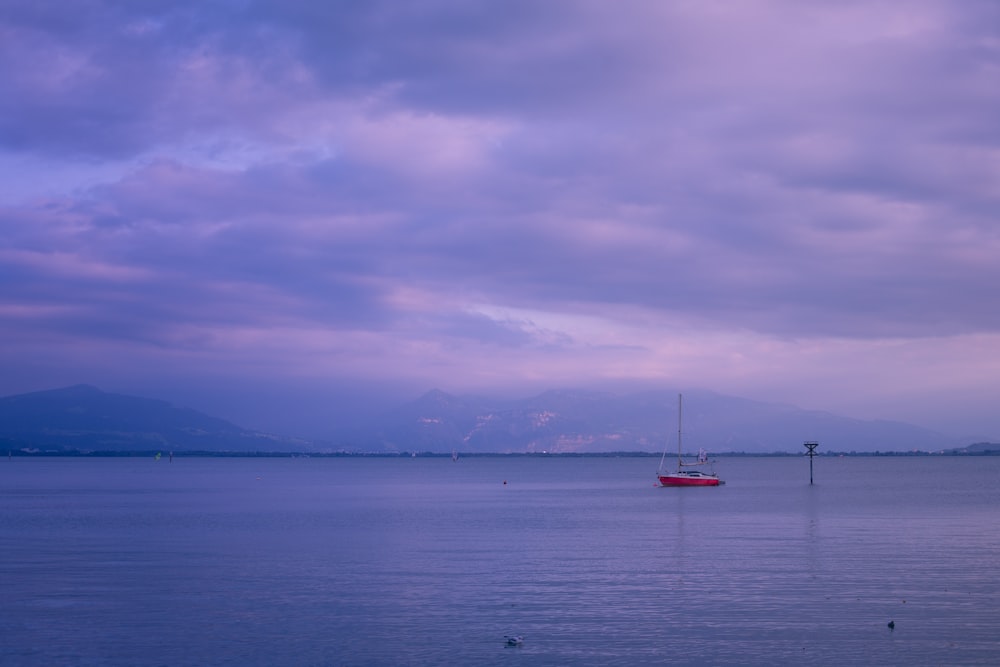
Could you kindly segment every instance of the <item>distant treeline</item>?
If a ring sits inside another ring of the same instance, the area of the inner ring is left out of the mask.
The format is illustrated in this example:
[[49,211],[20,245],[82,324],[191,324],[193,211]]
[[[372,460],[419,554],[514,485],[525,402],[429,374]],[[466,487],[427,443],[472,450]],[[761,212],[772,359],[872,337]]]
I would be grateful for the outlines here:
[[[434,452],[352,452],[346,451],[328,452],[214,451],[177,451],[173,452],[150,450],[115,451],[44,450],[34,449],[7,449],[7,457],[76,457],[99,458],[160,458],[168,461],[171,457],[199,458],[451,458],[453,454]],[[939,456],[1000,456],[1000,445],[990,448],[980,446],[936,452],[917,451],[897,452],[817,451],[815,455],[823,457],[916,457]],[[626,451],[593,453],[510,452],[512,453],[494,452],[459,453],[460,458],[494,458],[498,457],[547,458],[660,458],[662,454],[649,452]],[[715,458],[754,458],[797,457],[806,456],[805,452],[780,452],[764,453],[727,452],[711,455]]]

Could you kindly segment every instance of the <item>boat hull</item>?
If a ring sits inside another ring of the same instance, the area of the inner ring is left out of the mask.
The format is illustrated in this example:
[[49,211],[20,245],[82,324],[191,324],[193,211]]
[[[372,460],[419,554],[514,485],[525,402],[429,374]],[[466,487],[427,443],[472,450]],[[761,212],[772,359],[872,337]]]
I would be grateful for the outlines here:
[[718,477],[706,475],[693,476],[675,475],[659,475],[658,478],[661,486],[681,487],[682,486],[720,486],[720,481]]

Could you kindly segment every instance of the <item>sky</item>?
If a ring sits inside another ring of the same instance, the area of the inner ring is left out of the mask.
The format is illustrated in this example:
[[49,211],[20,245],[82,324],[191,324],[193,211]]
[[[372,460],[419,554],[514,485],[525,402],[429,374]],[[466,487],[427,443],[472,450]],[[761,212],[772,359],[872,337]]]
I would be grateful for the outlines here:
[[1000,4],[994,1],[599,0],[227,1],[1,0],[0,25],[0,396],[84,383],[190,406],[253,428],[317,435],[332,422],[439,389],[450,393],[524,397],[552,388],[694,388],[868,419],[898,420],[953,433],[1000,441]]

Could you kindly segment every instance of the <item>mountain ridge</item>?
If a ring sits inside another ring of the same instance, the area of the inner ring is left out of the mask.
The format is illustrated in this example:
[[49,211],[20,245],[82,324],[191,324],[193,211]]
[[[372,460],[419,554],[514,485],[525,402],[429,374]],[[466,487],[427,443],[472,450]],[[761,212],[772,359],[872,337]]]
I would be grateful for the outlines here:
[[[452,396],[436,388],[382,416],[369,446],[390,451],[414,451],[594,453],[604,451],[629,451],[660,452],[677,435],[677,391],[651,390],[623,395],[571,389],[552,390],[524,399],[493,400]],[[702,447],[714,451],[765,453],[797,451],[804,441],[821,440],[829,451],[937,451],[956,446],[955,438],[910,424],[886,420],[857,420],[821,411],[803,410],[789,405],[766,403],[704,391],[685,393],[684,420],[684,443],[695,451]]]
[[[653,390],[624,394],[561,388],[522,398],[458,396],[435,389],[384,412],[380,417],[357,428],[343,428],[324,441],[293,438],[245,429],[228,421],[160,400],[105,392],[89,384],[0,397],[0,448],[57,451],[121,451],[292,452],[573,453],[631,452],[659,453],[677,447],[677,391]],[[825,412],[702,391],[685,392],[683,441],[686,451],[762,453],[799,452],[804,441],[819,441],[825,451],[858,452],[939,451],[961,447],[959,439],[906,423],[883,420],[857,420]]]
[[292,451],[300,448],[297,440],[244,429],[223,419],[156,399],[105,392],[91,385],[79,384],[63,388],[26,393],[0,398],[0,445],[8,448],[65,451],[106,451],[111,452],[152,450],[203,451]]

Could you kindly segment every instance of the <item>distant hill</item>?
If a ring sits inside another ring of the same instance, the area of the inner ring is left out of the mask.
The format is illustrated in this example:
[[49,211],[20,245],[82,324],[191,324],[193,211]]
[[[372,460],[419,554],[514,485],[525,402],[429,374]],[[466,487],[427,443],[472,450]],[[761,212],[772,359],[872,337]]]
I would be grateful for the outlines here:
[[[435,390],[382,416],[370,430],[369,447],[391,451],[528,452],[569,452],[588,453],[618,451],[661,452],[666,444],[672,451],[676,446],[677,418],[677,393],[665,391],[618,395],[591,391],[553,390],[525,399],[504,401],[477,397],[457,397]],[[954,438],[901,422],[856,420],[827,413],[703,392],[685,393],[683,440],[685,451],[768,453],[801,451],[803,441],[818,440],[823,451],[936,451],[955,446]]]
[[952,450],[952,453],[959,454],[982,455],[1000,455],[1000,443],[980,442]]
[[17,395],[0,398],[0,447],[44,451],[224,451],[241,452],[264,451],[300,451],[310,448],[307,443],[246,430],[222,419],[208,416],[192,409],[176,407],[163,401],[104,392],[90,385],[77,385],[65,388]]

